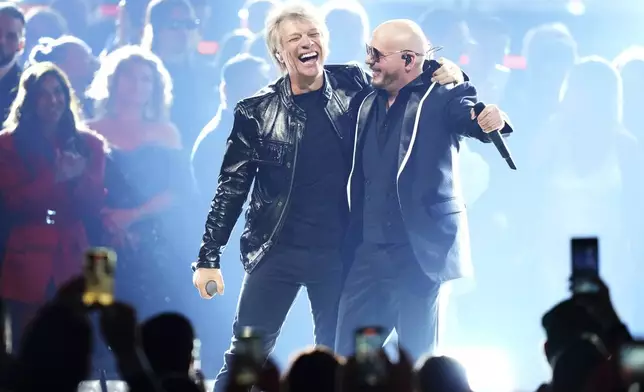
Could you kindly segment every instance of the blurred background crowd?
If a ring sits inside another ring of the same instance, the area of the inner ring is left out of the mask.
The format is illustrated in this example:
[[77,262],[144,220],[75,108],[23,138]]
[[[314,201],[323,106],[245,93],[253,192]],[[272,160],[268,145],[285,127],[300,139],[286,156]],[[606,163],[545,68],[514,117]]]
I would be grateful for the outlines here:
[[[262,30],[266,15],[278,0],[56,0],[39,2],[25,1],[0,5],[0,109],[6,126],[15,129],[15,137],[0,136],[0,293],[11,316],[13,345],[16,350],[28,323],[66,281],[80,273],[82,254],[89,245],[108,245],[119,251],[116,297],[134,307],[141,321],[164,312],[180,312],[190,319],[201,342],[200,364],[206,376],[212,377],[221,366],[243,274],[237,243],[239,224],[221,261],[228,277],[226,295],[213,302],[200,301],[190,282],[189,264],[196,257],[204,221],[214,191],[235,103],[280,76],[268,55]],[[364,62],[366,42],[374,26],[390,18],[417,19],[432,43],[444,47],[438,54],[459,63],[477,87],[482,102],[499,104],[509,115],[517,132],[508,141],[520,170],[511,173],[490,145],[462,144],[461,165],[471,227],[475,280],[453,282],[442,349],[464,365],[474,390],[529,390],[552,376],[543,355],[544,334],[540,321],[544,311],[567,296],[570,236],[600,236],[601,275],[611,288],[611,297],[620,318],[635,336],[644,329],[644,318],[637,302],[644,294],[640,280],[644,273],[642,185],[640,181],[643,153],[644,121],[639,114],[639,99],[644,83],[644,45],[644,31],[639,28],[644,7],[636,1],[527,0],[432,1],[318,0],[331,34],[329,63]],[[277,366],[284,368],[291,354],[311,342],[312,331],[307,302],[297,301],[273,356]],[[54,156],[47,146],[48,129],[66,128],[71,145],[59,146],[64,156]],[[103,343],[94,346],[94,369],[122,369],[122,364],[113,365]],[[45,312],[62,308],[57,301],[46,306],[39,317],[59,317]],[[86,333],[81,324],[61,335]],[[93,157],[79,161],[72,156]]]

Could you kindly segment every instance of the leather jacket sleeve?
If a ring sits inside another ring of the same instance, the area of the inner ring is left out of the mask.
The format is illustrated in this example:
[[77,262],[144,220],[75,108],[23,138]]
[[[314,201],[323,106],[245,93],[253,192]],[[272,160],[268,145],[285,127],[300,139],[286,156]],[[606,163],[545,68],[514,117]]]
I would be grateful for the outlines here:
[[250,142],[256,126],[254,121],[248,118],[241,106],[237,105],[234,112],[234,121],[233,128],[227,142],[227,146],[219,176],[217,189],[208,214],[196,268],[220,268],[220,255],[227,243],[231,233],[239,217],[255,176],[257,168],[252,159],[253,155],[253,150]]

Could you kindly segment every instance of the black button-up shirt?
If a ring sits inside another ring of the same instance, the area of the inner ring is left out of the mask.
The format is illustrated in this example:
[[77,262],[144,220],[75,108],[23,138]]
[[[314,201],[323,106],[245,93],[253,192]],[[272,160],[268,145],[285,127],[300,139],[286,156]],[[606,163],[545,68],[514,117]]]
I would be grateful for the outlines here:
[[364,180],[363,215],[363,239],[367,242],[381,244],[407,243],[407,236],[402,216],[398,197],[396,179],[398,168],[398,155],[400,143],[400,134],[409,92],[408,89],[402,89],[393,105],[387,110],[388,98],[386,92],[379,91],[369,114],[363,142],[361,163]]

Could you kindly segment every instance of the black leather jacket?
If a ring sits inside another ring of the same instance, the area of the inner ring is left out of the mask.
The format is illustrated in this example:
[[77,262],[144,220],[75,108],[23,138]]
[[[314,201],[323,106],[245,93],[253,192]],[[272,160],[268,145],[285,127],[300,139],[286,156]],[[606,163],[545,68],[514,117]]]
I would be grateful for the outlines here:
[[[288,209],[295,169],[298,159],[298,149],[305,123],[305,113],[294,104],[289,77],[283,77],[259,92],[253,97],[240,101],[235,108],[234,123],[220,173],[217,190],[208,215],[198,260],[192,268],[219,268],[220,256],[229,239],[232,230],[240,215],[254,179],[250,201],[246,214],[246,225],[241,237],[241,259],[247,272],[251,272],[274,243],[279,235]],[[338,136],[352,148],[356,109],[352,105],[352,98],[368,91],[369,81],[364,71],[355,65],[325,65],[324,95],[327,101],[326,112]]]

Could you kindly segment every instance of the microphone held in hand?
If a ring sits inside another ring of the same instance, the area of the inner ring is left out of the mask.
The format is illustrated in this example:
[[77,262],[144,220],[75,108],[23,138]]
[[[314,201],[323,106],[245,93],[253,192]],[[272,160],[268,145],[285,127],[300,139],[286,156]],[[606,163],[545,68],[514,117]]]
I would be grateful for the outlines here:
[[[502,136],[498,130],[495,131],[488,133],[491,140],[499,152],[501,156],[505,159],[509,166],[513,170],[517,169],[512,157]],[[478,102],[474,107],[474,112],[477,117],[482,113],[486,106],[483,102]]]
[[215,281],[211,280],[206,283],[206,290],[207,294],[211,296],[215,296],[217,293],[217,284]]

